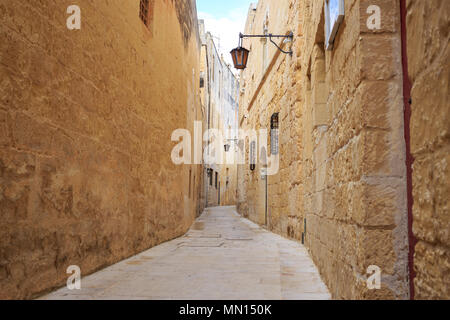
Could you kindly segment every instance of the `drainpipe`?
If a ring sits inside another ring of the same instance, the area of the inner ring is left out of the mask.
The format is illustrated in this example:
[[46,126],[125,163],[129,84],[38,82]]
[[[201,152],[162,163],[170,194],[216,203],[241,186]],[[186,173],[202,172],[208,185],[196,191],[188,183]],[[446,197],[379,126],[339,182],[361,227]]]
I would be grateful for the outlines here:
[[412,229],[413,225],[413,202],[412,167],[414,159],[411,153],[411,136],[410,132],[411,110],[411,106],[412,102],[411,97],[411,83],[409,78],[408,69],[407,44],[407,32],[406,19],[407,15],[406,0],[400,0],[401,28],[402,50],[403,83],[404,109],[404,125],[406,148],[407,189],[408,226],[408,234],[409,250],[408,257],[409,275],[410,299],[414,300],[415,293],[414,286],[414,279],[416,275],[414,268],[414,258],[415,246],[417,242]]

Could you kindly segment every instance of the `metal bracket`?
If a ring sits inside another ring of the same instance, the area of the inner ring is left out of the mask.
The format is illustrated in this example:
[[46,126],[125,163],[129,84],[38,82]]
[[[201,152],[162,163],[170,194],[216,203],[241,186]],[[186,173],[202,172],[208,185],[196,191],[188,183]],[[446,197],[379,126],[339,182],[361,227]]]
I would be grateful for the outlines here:
[[292,31],[289,34],[285,35],[275,35],[271,34],[263,35],[245,35],[241,33],[240,34],[239,36],[240,38],[239,46],[243,45],[242,44],[242,39],[245,38],[269,38],[272,43],[276,46],[278,50],[285,54],[288,54],[292,56],[293,52],[294,51],[286,51],[282,50],[280,46],[274,41],[273,42],[273,38],[279,38],[290,39],[292,40],[294,36]]

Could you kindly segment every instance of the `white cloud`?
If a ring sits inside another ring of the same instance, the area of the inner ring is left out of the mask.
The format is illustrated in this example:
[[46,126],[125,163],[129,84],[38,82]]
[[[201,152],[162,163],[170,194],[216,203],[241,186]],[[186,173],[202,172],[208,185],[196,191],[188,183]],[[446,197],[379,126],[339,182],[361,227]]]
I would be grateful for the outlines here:
[[208,13],[200,12],[198,14],[199,19],[203,19],[205,22],[205,26],[206,32],[210,32],[215,37],[214,41],[220,54],[223,54],[226,62],[232,64],[232,61],[229,52],[233,49],[238,46],[239,33],[244,31],[248,10],[248,8],[236,8],[229,12],[228,14],[221,18],[217,18]]

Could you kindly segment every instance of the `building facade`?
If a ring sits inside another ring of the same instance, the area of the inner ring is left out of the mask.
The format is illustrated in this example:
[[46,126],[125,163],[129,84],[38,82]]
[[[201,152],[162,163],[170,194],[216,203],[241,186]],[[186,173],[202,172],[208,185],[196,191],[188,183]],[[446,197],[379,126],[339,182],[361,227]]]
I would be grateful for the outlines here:
[[[184,234],[201,211],[202,165],[176,166],[170,158],[173,145],[170,134],[179,127],[193,130],[194,121],[202,119],[199,82],[200,74],[200,43],[195,1],[187,0],[77,1],[78,8],[72,8],[73,1],[14,1],[0,0],[2,19],[0,57],[0,212],[0,298],[29,298],[66,283],[68,265],[78,265],[83,276],[163,242]],[[76,25],[78,11],[81,23],[79,30]]]
[[[241,87],[239,125],[242,130],[271,130],[275,119],[279,127],[278,139],[269,139],[268,145],[255,140],[260,147],[257,156],[273,156],[272,152],[279,153],[279,173],[264,176],[264,162],[258,161],[254,169],[248,164],[238,166],[238,211],[243,215],[275,232],[301,241],[306,245],[333,297],[339,299],[378,299],[449,298],[448,199],[448,105],[444,101],[448,96],[448,33],[443,31],[448,23],[449,5],[440,1],[432,2],[387,0],[343,0],[345,16],[336,34],[334,45],[327,51],[326,40],[327,17],[323,0],[262,0],[250,7],[244,34],[294,34],[293,42],[276,40],[284,51],[293,50],[292,55],[282,53],[267,39],[245,38],[242,45],[250,50],[248,66],[241,74]],[[373,290],[366,285],[374,267],[381,272],[381,288]],[[409,99],[407,61],[412,83],[412,107]],[[249,158],[251,140],[241,141]],[[380,23],[374,26],[379,11]],[[428,19],[434,20],[432,24],[425,25]],[[274,149],[270,141],[278,141]],[[412,109],[411,127],[408,118]],[[435,110],[431,116],[427,109]]]
[[[204,185],[206,206],[234,205],[236,200],[237,176],[237,166],[234,160],[237,152],[236,145],[238,122],[239,84],[238,80],[231,70],[230,66],[224,61],[223,57],[219,54],[214,41],[214,37],[210,33],[205,31],[204,21],[200,20],[200,31],[202,42],[201,74],[202,94],[202,99],[205,110],[205,115],[203,125],[203,131],[206,136],[204,147],[204,152],[214,157],[215,161],[205,164],[204,171]],[[217,130],[223,139],[223,143],[215,145],[219,138],[212,133],[208,133],[209,130]]]
[[413,221],[413,233],[415,238],[414,267],[415,274],[414,281],[415,296],[419,299],[450,299],[450,211],[448,201],[450,194],[450,109],[448,101],[449,94],[450,62],[449,33],[450,1],[424,1],[410,0],[406,2],[407,16],[406,24],[407,44],[406,50],[410,82],[405,85],[410,90],[411,104],[410,135],[412,171]]

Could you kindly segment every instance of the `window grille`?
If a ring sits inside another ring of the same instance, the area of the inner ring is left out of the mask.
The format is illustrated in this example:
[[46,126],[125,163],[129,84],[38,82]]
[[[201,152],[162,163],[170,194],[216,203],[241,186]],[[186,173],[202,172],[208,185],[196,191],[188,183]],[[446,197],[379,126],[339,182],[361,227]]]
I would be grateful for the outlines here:
[[279,113],[274,113],[271,118],[271,154],[276,155],[278,154],[279,150],[279,137],[278,139],[279,133]]

